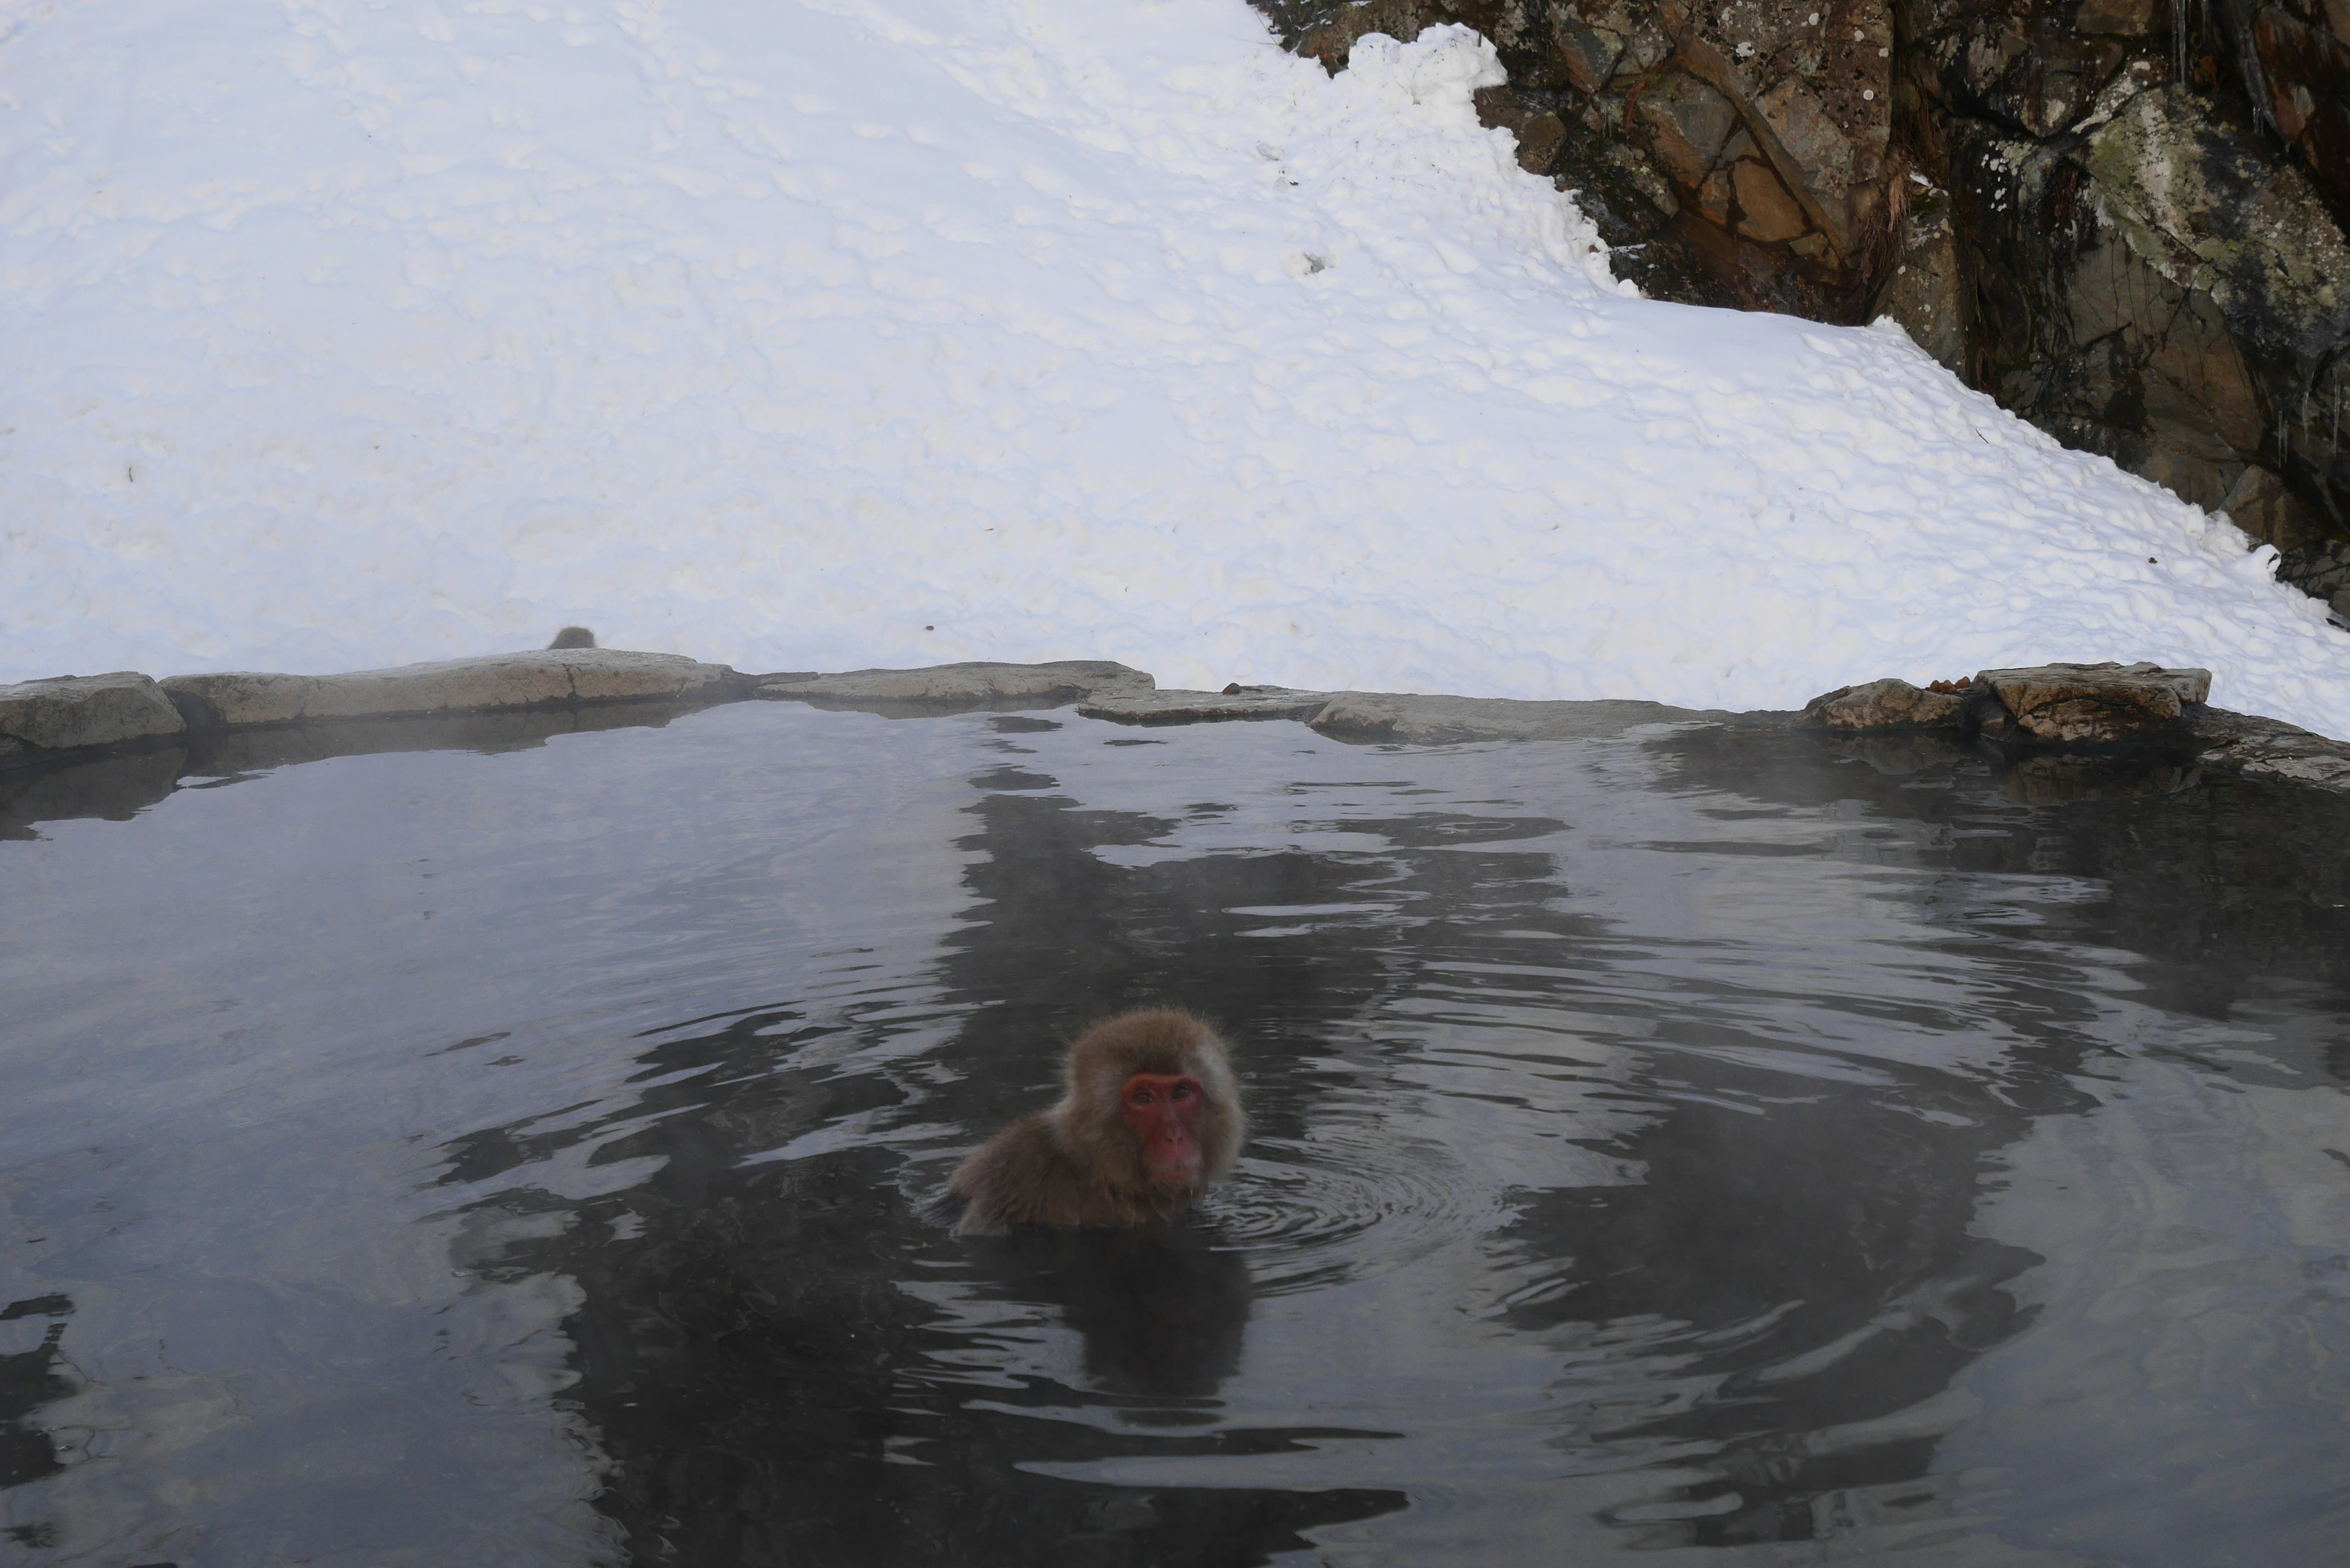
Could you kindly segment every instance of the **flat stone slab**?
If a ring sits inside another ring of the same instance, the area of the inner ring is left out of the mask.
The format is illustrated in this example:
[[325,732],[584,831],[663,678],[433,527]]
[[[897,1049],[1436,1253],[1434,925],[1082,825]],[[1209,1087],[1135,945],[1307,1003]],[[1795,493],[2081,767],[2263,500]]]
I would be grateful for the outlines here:
[[2350,745],[2276,720],[2208,708],[2189,714],[2188,727],[2199,749],[2195,760],[2204,767],[2244,777],[2321,789],[2336,794],[2350,795]]
[[1331,693],[1253,685],[1215,692],[1174,689],[1097,697],[1080,703],[1076,711],[1082,716],[1142,725],[1265,720],[1311,721],[1331,701]]
[[[2021,739],[2045,744],[2107,744],[2144,738],[2178,727],[2189,706],[2208,702],[2211,674],[2204,670],[2172,670],[2142,661],[2135,663],[2056,664],[1978,672],[1970,691],[1970,703],[1983,733],[1996,739]],[[1995,708],[1981,700],[1986,694],[1996,702]]]
[[835,674],[754,676],[756,696],[771,699],[838,701],[847,702],[983,704],[1005,700],[1066,699],[1149,692],[1156,683],[1149,674],[1112,661],[1066,660],[1034,664],[968,662],[907,670],[865,670]]
[[1963,699],[1956,693],[1922,690],[1898,679],[1884,679],[1828,692],[1812,700],[1802,711],[1801,722],[1843,734],[1905,729],[1957,728],[1961,721]]
[[39,753],[118,744],[180,733],[185,726],[182,716],[159,684],[141,673],[121,671],[92,676],[57,677],[0,686],[0,763],[27,760]]
[[380,718],[662,698],[723,697],[742,680],[731,669],[676,655],[602,649],[577,649],[506,654],[324,676],[239,672],[171,677],[161,683],[193,730]]
[[1315,731],[1346,741],[1445,743],[1493,739],[1576,740],[1611,737],[1647,724],[1728,721],[1736,716],[1721,712],[1692,711],[1642,701],[1525,701],[1349,691],[1336,695],[1310,722]]

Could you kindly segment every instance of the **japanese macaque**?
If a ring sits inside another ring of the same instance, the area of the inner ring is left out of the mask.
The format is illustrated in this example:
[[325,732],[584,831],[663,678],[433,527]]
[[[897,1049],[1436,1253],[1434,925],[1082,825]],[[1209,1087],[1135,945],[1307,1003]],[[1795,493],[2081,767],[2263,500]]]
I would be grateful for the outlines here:
[[1232,1166],[1246,1129],[1226,1044],[1202,1021],[1180,1010],[1153,1008],[1097,1023],[1070,1045],[1060,1101],[1005,1128],[962,1162],[950,1181],[950,1192],[963,1202],[957,1233],[996,1233],[1016,1226],[1157,1228],[1177,1217]]
[[549,650],[592,649],[598,646],[594,634],[589,628],[577,625],[561,628],[548,646]]

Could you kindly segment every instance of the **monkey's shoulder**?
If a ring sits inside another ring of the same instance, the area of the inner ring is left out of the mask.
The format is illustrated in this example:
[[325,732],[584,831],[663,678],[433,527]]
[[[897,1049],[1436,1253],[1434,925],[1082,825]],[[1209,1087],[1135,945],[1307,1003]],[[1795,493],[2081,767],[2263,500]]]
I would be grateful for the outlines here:
[[1069,1147],[1050,1112],[1036,1112],[1004,1129],[963,1161],[950,1183],[951,1191],[963,1200],[963,1213],[955,1229],[963,1233],[991,1233],[1022,1226],[1128,1226],[1148,1220],[1099,1181],[1085,1160]]

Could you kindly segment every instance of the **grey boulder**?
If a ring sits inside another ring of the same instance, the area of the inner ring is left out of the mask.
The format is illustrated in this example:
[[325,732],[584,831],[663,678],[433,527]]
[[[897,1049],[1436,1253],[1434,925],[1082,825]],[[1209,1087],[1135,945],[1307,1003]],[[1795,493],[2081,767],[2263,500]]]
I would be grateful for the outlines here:
[[139,672],[121,671],[92,676],[66,676],[0,686],[0,762],[23,759],[26,754],[116,744],[178,733],[185,727],[181,715],[155,680]]

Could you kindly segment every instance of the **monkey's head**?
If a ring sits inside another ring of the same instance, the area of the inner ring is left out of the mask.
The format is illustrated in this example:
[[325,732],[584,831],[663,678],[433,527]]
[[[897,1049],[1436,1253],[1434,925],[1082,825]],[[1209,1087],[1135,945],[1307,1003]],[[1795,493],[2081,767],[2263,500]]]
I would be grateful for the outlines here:
[[1161,1201],[1186,1199],[1230,1171],[1244,1135],[1246,1123],[1225,1043],[1203,1021],[1178,1009],[1150,1009],[1111,1018],[1089,1029],[1069,1049],[1067,1095],[1063,1103],[1063,1136],[1093,1156],[1096,1168],[1128,1193]]

